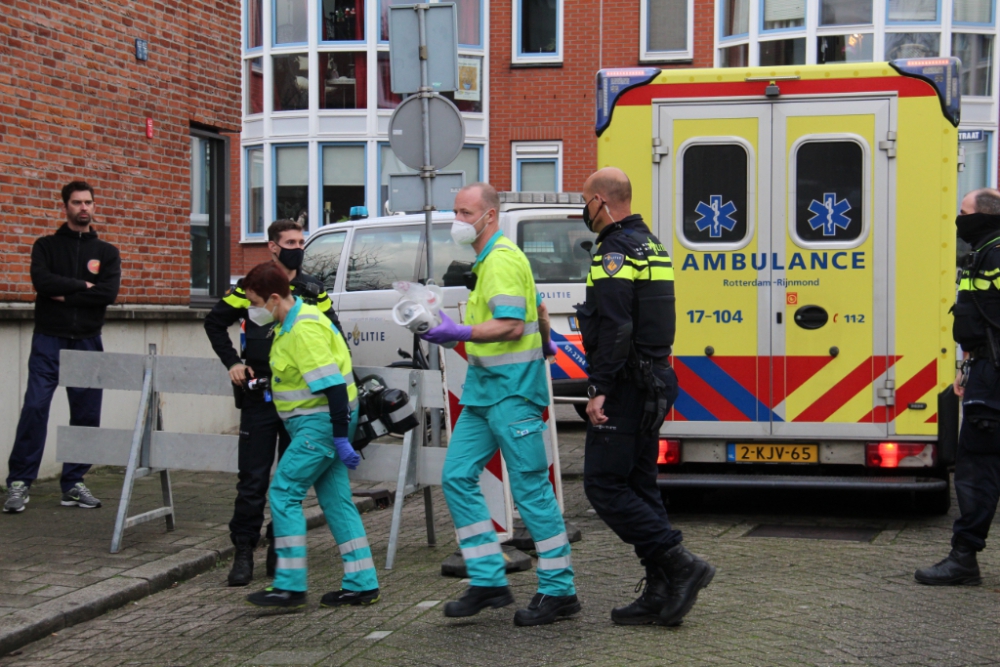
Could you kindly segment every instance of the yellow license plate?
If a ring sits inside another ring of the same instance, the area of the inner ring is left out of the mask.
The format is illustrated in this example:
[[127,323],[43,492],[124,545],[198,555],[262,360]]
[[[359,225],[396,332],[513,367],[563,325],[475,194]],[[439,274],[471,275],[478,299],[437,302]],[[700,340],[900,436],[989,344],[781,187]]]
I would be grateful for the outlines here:
[[728,443],[727,448],[727,461],[738,463],[777,463],[810,464],[818,463],[818,445],[784,444]]

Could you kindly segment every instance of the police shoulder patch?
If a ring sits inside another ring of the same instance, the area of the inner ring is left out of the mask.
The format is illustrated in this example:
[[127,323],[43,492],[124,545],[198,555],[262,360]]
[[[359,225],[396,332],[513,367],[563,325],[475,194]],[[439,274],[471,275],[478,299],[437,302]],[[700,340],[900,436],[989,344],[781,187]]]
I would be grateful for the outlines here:
[[612,252],[603,254],[602,264],[605,271],[609,277],[614,276],[624,265],[625,261],[625,257],[623,253]]

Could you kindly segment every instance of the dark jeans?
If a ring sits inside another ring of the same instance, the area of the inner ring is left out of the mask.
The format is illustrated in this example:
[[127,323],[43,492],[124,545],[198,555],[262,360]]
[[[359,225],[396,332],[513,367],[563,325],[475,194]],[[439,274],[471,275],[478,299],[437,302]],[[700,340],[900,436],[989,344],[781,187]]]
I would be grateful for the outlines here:
[[954,482],[961,516],[954,522],[952,544],[956,546],[961,543],[980,552],[985,547],[986,539],[1000,499],[1000,432],[989,432],[978,429],[967,416],[962,425],[954,476]]
[[256,394],[246,394],[240,420],[240,436],[238,448],[238,479],[234,513],[229,525],[232,543],[248,541],[254,546],[259,542],[272,466],[275,460],[276,449],[279,459],[288,446],[290,438],[272,402],[267,404]]
[[[656,481],[657,476],[658,438],[657,434],[641,435],[636,433],[643,411],[644,393],[631,382],[617,382],[605,400],[604,411],[609,420],[606,424],[596,427],[589,423],[585,447],[584,484],[586,494],[597,513],[622,540],[633,546],[639,558],[645,559],[657,552],[668,549],[682,541],[682,533],[671,526]],[[676,380],[669,370],[673,391],[676,396]]]
[[[44,450],[51,401],[58,384],[60,351],[64,349],[94,351],[103,351],[101,336],[79,340],[36,334],[32,337],[32,347],[28,362],[29,378],[13,447],[8,462],[9,475],[6,480],[7,486],[18,480],[30,486],[37,477]],[[66,388],[70,412],[70,426],[100,427],[102,389]],[[63,493],[69,491],[76,483],[81,482],[91,466],[87,464],[64,463],[60,483]]]

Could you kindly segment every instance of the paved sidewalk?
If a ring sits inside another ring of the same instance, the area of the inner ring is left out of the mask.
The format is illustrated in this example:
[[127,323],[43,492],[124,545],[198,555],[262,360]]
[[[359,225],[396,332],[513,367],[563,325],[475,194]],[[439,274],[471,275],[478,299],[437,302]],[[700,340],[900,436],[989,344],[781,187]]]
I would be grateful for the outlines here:
[[[38,481],[32,485],[28,507],[20,514],[0,514],[0,543],[5,551],[0,563],[0,655],[69,625],[73,625],[217,567],[232,556],[233,549],[228,534],[228,522],[232,515],[236,476],[231,474],[171,472],[177,522],[175,531],[167,532],[162,518],[127,530],[119,554],[108,553],[124,476],[121,468],[96,468],[87,477],[88,488],[104,503],[99,510],[60,506],[59,480]],[[135,486],[131,509],[132,515],[157,506],[161,499],[159,475],[140,479]],[[325,524],[313,494],[303,504],[311,527]],[[372,508],[371,499],[357,499],[360,507]]]

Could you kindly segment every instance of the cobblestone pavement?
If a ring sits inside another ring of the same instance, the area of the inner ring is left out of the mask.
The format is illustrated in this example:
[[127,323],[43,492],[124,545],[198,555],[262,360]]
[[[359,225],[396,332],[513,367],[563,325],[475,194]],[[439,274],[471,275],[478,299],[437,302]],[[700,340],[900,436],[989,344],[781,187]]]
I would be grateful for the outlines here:
[[[816,510],[774,513],[780,506],[739,505],[740,510],[674,514],[690,549],[712,560],[719,573],[680,628],[616,627],[609,620],[610,607],[631,599],[642,570],[632,554],[592,513],[578,478],[566,479],[566,515],[584,534],[572,548],[583,612],[575,618],[535,629],[512,626],[513,607],[485,612],[471,619],[453,620],[442,617],[441,602],[459,595],[466,583],[440,576],[440,562],[456,549],[443,499],[436,488],[434,498],[440,545],[425,547],[423,505],[417,495],[407,501],[396,569],[378,570],[384,597],[374,607],[320,610],[319,595],[338,586],[339,569],[336,546],[324,528],[309,533],[310,601],[304,613],[263,613],[243,603],[247,591],[225,587],[225,566],[93,620],[64,630],[0,660],[0,667],[106,667],[129,666],[186,667],[273,665],[901,665],[952,666],[1000,664],[1000,558],[995,548],[982,553],[983,587],[929,588],[913,583],[912,572],[945,556],[953,516],[925,517],[895,511],[855,512],[827,502]],[[879,530],[870,542],[749,537],[747,533],[761,523],[863,527]],[[378,564],[384,563],[391,512],[371,511],[364,516]],[[571,424],[560,426],[564,465],[575,466],[583,431]],[[517,603],[525,606],[535,589],[534,571],[511,575]]]

